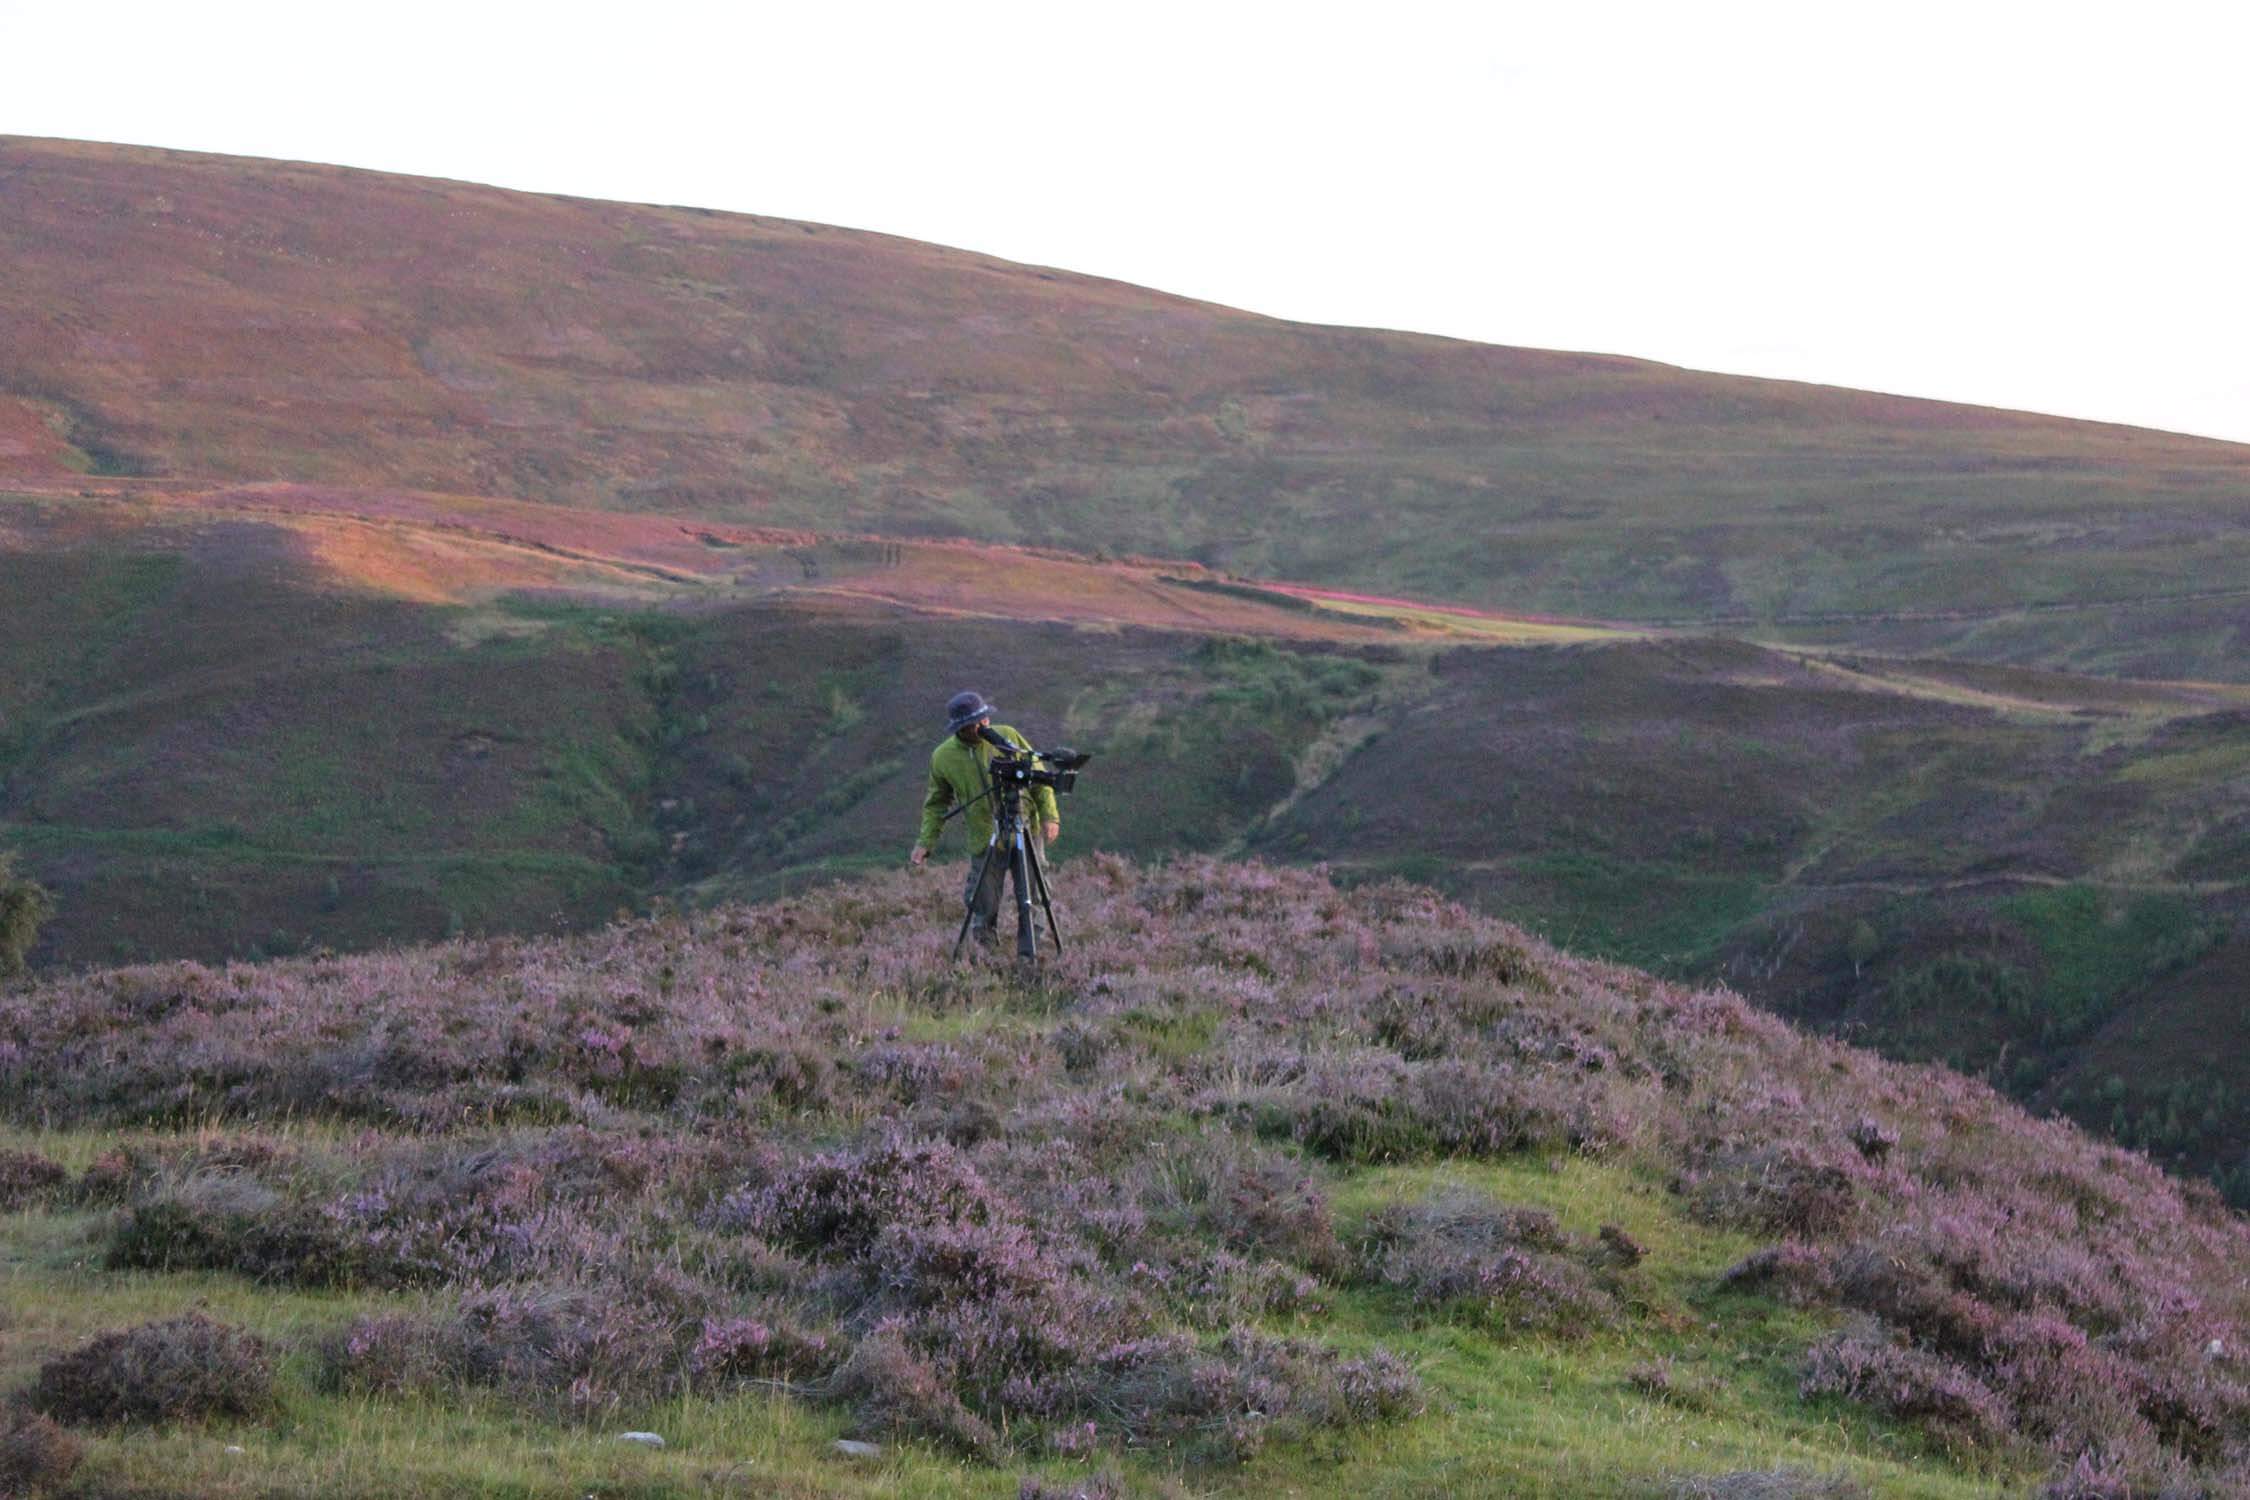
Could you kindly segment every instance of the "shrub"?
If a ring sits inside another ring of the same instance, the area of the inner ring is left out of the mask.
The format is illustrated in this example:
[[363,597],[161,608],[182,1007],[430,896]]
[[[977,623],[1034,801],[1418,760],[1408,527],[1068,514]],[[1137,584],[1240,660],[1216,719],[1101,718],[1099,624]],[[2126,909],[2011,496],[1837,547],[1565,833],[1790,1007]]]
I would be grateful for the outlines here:
[[1897,1421],[1916,1426],[1949,1443],[1975,1446],[1996,1443],[2010,1432],[2013,1418],[2006,1403],[1960,1365],[1929,1352],[1892,1342],[1875,1330],[1841,1330],[1813,1346],[1806,1358],[1799,1391],[1806,1398],[1832,1394],[1865,1405]]
[[1784,1142],[1756,1144],[1715,1153],[1683,1182],[1691,1210],[1709,1223],[1759,1232],[1808,1238],[1835,1234],[1851,1225],[1860,1199],[1852,1173],[1801,1144]]
[[824,1334],[804,1330],[787,1319],[736,1318],[706,1321],[690,1357],[691,1376],[700,1383],[715,1386],[748,1379],[812,1380],[831,1372],[838,1356],[833,1342]]
[[437,1324],[396,1313],[361,1317],[316,1343],[317,1376],[325,1388],[357,1394],[400,1395],[430,1390],[453,1375],[451,1342]]
[[46,1417],[0,1407],[0,1496],[29,1497],[60,1488],[81,1462],[84,1450],[79,1440]]
[[898,1325],[884,1325],[862,1340],[835,1374],[827,1390],[828,1397],[850,1407],[861,1430],[867,1435],[924,1438],[972,1456],[990,1456],[998,1450],[999,1438],[991,1426],[966,1408],[937,1364],[909,1346]]
[[1121,1480],[1114,1475],[1103,1473],[1085,1479],[1066,1481],[1045,1481],[1033,1476],[1023,1476],[1018,1488],[1017,1500],[1125,1500],[1126,1491]]
[[1067,1375],[1069,1409],[1099,1413],[1102,1425],[1136,1446],[1172,1449],[1199,1461],[1241,1462],[1257,1454],[1269,1437],[1300,1438],[1317,1429],[1335,1429],[1407,1418],[1422,1410],[1421,1382],[1407,1364],[1383,1350],[1350,1359],[1323,1345],[1235,1329],[1210,1351],[1176,1334],[1117,1344]]
[[1579,1248],[1545,1211],[1506,1207],[1475,1193],[1443,1190],[1415,1205],[1387,1207],[1372,1214],[1357,1249],[1363,1281],[1405,1290],[1418,1306],[1442,1309],[1447,1315],[1514,1331],[1577,1335],[1607,1323],[1619,1312],[1614,1300],[1598,1288],[1586,1269],[1561,1253]]
[[35,1153],[0,1148],[0,1212],[10,1211],[48,1195],[68,1179],[68,1172],[57,1163]]
[[1790,1240],[1752,1253],[1726,1270],[1721,1279],[1723,1285],[1734,1290],[1770,1294],[1789,1306],[1807,1307],[1825,1304],[1835,1296],[1836,1284],[1827,1254],[1799,1241]]
[[1287,1261],[1325,1275],[1341,1270],[1343,1259],[1327,1195],[1316,1180],[1295,1160],[1221,1137],[1197,1139],[1154,1169],[1152,1190],[1146,1195],[1152,1213],[1201,1231],[1232,1252]]
[[1844,1474],[1819,1475],[1803,1470],[1786,1468],[1760,1471],[1742,1471],[1710,1476],[1683,1477],[1672,1482],[1665,1491],[1667,1500],[1867,1500],[1871,1493],[1866,1486]]
[[199,1269],[229,1271],[266,1283],[318,1287],[349,1285],[368,1279],[372,1263],[365,1246],[351,1241],[343,1228],[308,1205],[293,1203],[251,1178],[231,1175],[195,1177],[137,1203],[120,1216],[111,1229],[106,1262],[111,1268],[168,1271]]
[[43,1365],[25,1399],[32,1408],[65,1423],[99,1425],[261,1417],[273,1406],[271,1358],[262,1340],[197,1314],[102,1334],[76,1350]]
[[677,1328],[648,1307],[575,1288],[528,1286],[473,1293],[451,1315],[432,1318],[387,1315],[357,1319],[319,1344],[320,1378],[328,1388],[367,1393],[397,1393],[450,1385],[497,1389],[516,1396],[556,1401],[573,1416],[592,1417],[612,1412],[627,1396],[671,1393],[679,1387],[682,1362]]

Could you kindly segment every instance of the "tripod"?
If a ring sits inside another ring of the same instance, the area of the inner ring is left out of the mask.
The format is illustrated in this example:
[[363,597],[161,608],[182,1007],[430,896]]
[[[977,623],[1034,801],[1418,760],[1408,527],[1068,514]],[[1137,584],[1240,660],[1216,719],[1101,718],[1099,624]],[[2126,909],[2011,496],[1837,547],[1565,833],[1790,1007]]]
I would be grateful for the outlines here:
[[1035,898],[1044,910],[1052,943],[1058,953],[1063,947],[1041,856],[1023,824],[1021,798],[1032,760],[1028,754],[1020,760],[996,756],[992,770],[998,773],[979,796],[946,812],[947,821],[983,800],[991,800],[995,826],[973,875],[965,899],[967,908],[952,954],[958,959],[976,915],[976,904],[995,860],[1005,860],[1005,878],[1012,882],[1017,913],[1017,957],[1020,962],[1033,962],[1038,954],[1033,904]]

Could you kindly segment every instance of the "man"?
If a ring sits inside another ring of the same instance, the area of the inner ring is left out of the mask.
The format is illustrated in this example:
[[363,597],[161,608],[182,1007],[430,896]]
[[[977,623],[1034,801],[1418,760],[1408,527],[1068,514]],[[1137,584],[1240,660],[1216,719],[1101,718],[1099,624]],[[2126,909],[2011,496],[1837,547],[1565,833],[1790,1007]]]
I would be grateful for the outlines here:
[[[979,865],[994,830],[994,816],[987,768],[997,748],[980,737],[980,730],[990,726],[993,709],[977,693],[965,691],[955,695],[947,705],[947,737],[933,750],[918,839],[910,855],[911,866],[922,866],[941,838],[945,812],[958,804],[967,804],[966,823],[971,863],[964,881],[964,900],[970,911],[970,931],[981,944],[995,942],[999,902],[1008,871],[1008,860],[999,857],[984,863],[980,882]],[[1024,811],[1027,821],[1037,825],[1046,844],[1052,845],[1060,835],[1059,813],[1055,791],[1049,786],[1031,786]],[[1009,726],[997,726],[991,731],[1021,749],[1032,748],[1022,735]]]

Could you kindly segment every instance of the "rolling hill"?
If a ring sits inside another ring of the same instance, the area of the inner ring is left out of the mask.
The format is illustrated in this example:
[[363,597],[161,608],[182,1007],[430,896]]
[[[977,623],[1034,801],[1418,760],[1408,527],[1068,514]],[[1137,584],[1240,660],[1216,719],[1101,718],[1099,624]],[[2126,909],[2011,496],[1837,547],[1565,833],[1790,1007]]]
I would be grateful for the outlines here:
[[1737,998],[1574,957],[1401,881],[1340,890],[1314,872],[1194,858],[1084,861],[1072,879],[1081,939],[1037,973],[947,958],[951,879],[898,870],[763,907],[727,906],[564,938],[486,940],[215,969],[183,961],[62,977],[0,995],[0,1388],[9,1463],[53,1476],[83,1447],[77,1494],[780,1494],[803,1496],[1433,1495],[1998,1499],[2050,1477],[2049,1497],[2237,1495],[2250,1472],[2250,1222],[2133,1154],[2025,1113],[1975,1081],[1805,1036]]
[[564,199],[330,168],[5,137],[0,140],[0,470],[412,489],[833,532],[946,537],[1191,559],[1225,571],[1506,609],[1732,629],[1777,638],[2170,678],[2250,679],[2250,448],[2130,429],[1669,368],[1642,361],[1288,324],[1103,281],[872,235],[741,215]]

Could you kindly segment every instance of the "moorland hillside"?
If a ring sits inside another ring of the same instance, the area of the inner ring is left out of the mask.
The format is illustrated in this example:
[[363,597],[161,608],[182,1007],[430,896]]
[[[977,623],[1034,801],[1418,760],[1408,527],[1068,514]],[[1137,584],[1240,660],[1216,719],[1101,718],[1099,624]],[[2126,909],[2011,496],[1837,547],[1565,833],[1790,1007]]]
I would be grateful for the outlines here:
[[1036,735],[1100,751],[1061,851],[1259,853],[1370,880],[1407,874],[1587,951],[1706,981],[1907,1058],[1943,1060],[2250,1196],[2250,1061],[2234,1043],[2250,967],[2250,737],[2244,712],[2244,449],[2142,432],[1561,354],[1293,324],[921,244],[744,216],[574,201],[362,172],[12,139],[0,155],[0,836],[62,900],[33,961],[44,966],[352,950],[443,935],[584,929],[622,911],[770,895],[898,859],[934,700],[975,684]]
[[0,144],[0,461],[22,472],[410,488],[828,531],[958,537],[1195,559],[1228,571],[1514,609],[1753,630],[1779,636],[2151,676],[2244,678],[2250,448],[2159,433],[1780,382],[1700,374],[1637,360],[1291,324],[1110,282],[882,236],[744,215],[567,199],[361,171],[10,137]]
[[[1183,1475],[1196,1492],[1999,1496],[2050,1476],[2049,1497],[2236,1494],[2250,1477],[2250,1223],[2132,1154],[2023,1112],[1977,1082],[1807,1037],[1733,997],[1574,957],[1402,882],[1342,890],[1314,873],[1188,858],[1157,869],[1104,858],[1076,870],[1063,952],[1037,971],[947,960],[949,883],[899,872],[762,907],[727,907],[564,939],[487,941],[220,968],[183,962],[81,974],[0,995],[0,1247],[11,1291],[0,1383],[41,1417],[44,1455],[83,1441],[83,1481],[102,1493],[457,1493],[465,1489],[684,1494],[745,1472],[807,1494],[1143,1492]],[[625,1428],[665,1435],[661,1452],[613,1441]],[[829,1449],[842,1436],[881,1446],[852,1460]]]
[[1943,1061],[2219,1181],[2250,1203],[2250,1061],[2229,1045],[2246,968],[2250,744],[2244,691],[1856,657],[1418,609],[1349,612],[1181,569],[947,545],[821,542],[525,505],[268,488],[162,499],[50,497],[8,510],[16,551],[0,552],[0,834],[61,898],[33,959],[47,968],[176,956],[222,959],[598,924],[620,910],[766,896],[899,860],[911,835],[936,703],[970,679],[1036,740],[1094,749],[1058,853],[1259,852],[1363,881],[1402,874],[1534,926],[1567,946],[1690,979],[1722,979],[1760,1003],[1910,1059]]

